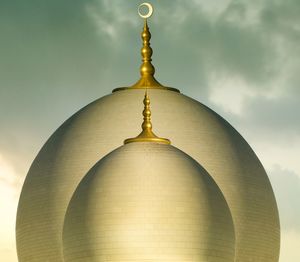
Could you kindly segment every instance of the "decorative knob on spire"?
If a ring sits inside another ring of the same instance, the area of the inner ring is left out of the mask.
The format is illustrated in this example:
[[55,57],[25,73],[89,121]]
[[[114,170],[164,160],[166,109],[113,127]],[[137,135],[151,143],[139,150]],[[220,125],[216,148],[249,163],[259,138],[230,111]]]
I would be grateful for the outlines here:
[[142,60],[143,62],[140,68],[140,72],[142,79],[149,80],[150,80],[148,84],[153,84],[152,82],[154,81],[154,84],[160,84],[154,78],[155,69],[151,62],[152,61],[152,57],[153,51],[150,45],[151,34],[147,23],[147,19],[145,19],[143,31],[141,35],[143,42],[143,46],[141,50]]
[[150,99],[148,93],[146,88],[145,96],[143,101],[144,105],[143,116],[142,131],[137,137],[133,138],[125,139],[124,144],[135,142],[154,142],[158,143],[169,144],[171,143],[169,139],[157,137],[153,132],[152,129],[151,116],[150,103]]
[[[155,69],[152,63],[151,64],[153,51],[150,45],[151,34],[148,26],[147,19],[152,16],[154,10],[150,3],[142,3],[138,9],[138,13],[140,17],[144,19],[144,26],[141,35],[143,42],[143,46],[141,50],[142,60],[142,64],[140,68],[140,74],[141,76],[138,82],[133,85],[129,87],[123,87],[114,89],[113,92],[122,90],[131,89],[147,89],[145,88],[154,89],[161,89],[174,91],[179,92],[179,90],[170,87],[166,87],[159,83],[154,77]],[[148,8],[148,13],[143,14],[141,9],[144,7]]]

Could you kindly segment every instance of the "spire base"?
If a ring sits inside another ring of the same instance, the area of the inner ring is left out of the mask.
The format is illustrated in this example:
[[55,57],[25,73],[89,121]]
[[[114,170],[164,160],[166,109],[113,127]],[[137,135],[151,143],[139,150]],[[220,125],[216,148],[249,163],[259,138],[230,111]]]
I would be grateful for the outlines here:
[[120,91],[129,90],[134,90],[138,89],[143,90],[147,89],[162,90],[171,91],[175,92],[180,93],[180,91],[178,89],[170,87],[160,86],[145,86],[147,85],[135,86],[136,85],[129,87],[121,87],[113,89],[112,93]]
[[145,75],[141,76],[140,80],[133,85],[129,87],[123,87],[117,88],[112,91],[113,92],[131,89],[156,89],[172,91],[180,93],[180,91],[179,90],[175,88],[169,87],[164,86],[157,81],[152,75]]
[[136,142],[146,142],[159,143],[166,144],[170,145],[171,143],[169,139],[164,138],[160,138],[156,136],[151,137],[147,136],[143,136],[142,134],[134,138],[129,138],[124,141],[124,145],[125,144]]

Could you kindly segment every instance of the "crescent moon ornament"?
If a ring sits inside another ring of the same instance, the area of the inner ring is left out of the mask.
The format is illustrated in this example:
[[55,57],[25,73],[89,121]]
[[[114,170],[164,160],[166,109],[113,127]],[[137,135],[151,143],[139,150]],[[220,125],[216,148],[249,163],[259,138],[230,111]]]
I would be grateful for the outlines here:
[[[149,3],[143,3],[141,4],[140,4],[138,8],[138,12],[139,16],[145,19],[146,19],[152,16],[153,12],[153,6]],[[141,9],[143,7],[147,7],[148,9],[148,13],[146,14],[142,14]]]

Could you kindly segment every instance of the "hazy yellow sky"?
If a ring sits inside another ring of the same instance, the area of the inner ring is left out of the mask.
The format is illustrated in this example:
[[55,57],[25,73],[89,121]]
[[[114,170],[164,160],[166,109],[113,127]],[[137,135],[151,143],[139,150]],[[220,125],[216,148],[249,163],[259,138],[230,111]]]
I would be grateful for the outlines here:
[[[247,140],[260,158],[268,173],[276,195],[280,213],[282,232],[281,262],[300,262],[300,118],[300,0],[209,0],[180,0],[157,0],[152,2],[156,11],[150,22],[152,36],[153,62],[157,70],[157,78],[167,85],[178,88],[184,93],[206,104],[227,119]],[[141,21],[136,12],[141,1],[127,0],[0,0],[0,120],[0,261],[16,262],[14,227],[17,204],[22,184],[31,163],[45,141],[63,121],[86,104],[110,92],[113,88],[133,83],[138,78]]]

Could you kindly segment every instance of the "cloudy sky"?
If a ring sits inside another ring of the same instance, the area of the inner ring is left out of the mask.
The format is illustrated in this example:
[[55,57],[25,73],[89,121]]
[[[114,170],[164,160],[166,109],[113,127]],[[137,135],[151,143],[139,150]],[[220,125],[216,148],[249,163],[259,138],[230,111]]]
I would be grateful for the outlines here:
[[[300,76],[300,0],[294,0],[168,0],[151,0],[156,12],[150,22],[154,52],[153,61],[157,71],[156,77],[164,84],[178,88],[184,93],[206,104],[224,117],[246,138],[265,166],[273,185],[280,211],[282,234],[281,262],[293,262],[300,261]],[[141,1],[131,0],[0,0],[0,208],[0,261],[16,262],[14,234],[16,208],[22,184],[31,163],[45,141],[66,118],[88,103],[110,92],[116,87],[132,84],[138,78],[141,20],[137,15],[136,10]]]

